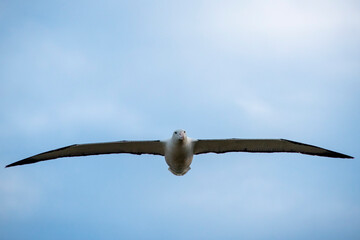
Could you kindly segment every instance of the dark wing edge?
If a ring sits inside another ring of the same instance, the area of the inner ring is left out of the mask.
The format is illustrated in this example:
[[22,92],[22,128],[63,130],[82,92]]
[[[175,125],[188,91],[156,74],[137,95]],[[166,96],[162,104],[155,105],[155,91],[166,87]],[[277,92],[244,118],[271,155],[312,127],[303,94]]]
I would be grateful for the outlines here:
[[330,150],[312,145],[302,143],[294,141],[283,139],[280,140],[288,142],[292,144],[306,147],[313,148],[319,151],[320,152],[306,152],[294,151],[292,152],[296,152],[304,154],[320,156],[326,157],[337,158],[353,159],[354,157],[341,153]]
[[210,140],[198,140],[194,141],[194,154],[215,153],[238,152],[268,153],[279,152],[285,152],[300,153],[304,154],[335,158],[347,158],[352,159],[353,157],[347,155],[311,145],[293,141],[284,139],[212,139],[214,140],[208,139]]
[[79,144],[75,144],[49,151],[38,154],[10,164],[5,168],[19,165],[30,164],[42,161],[65,157],[83,156],[105,154],[123,153],[136,154],[138,155],[143,154],[148,154],[159,155],[164,156],[164,143],[159,140],[153,141],[125,141],[109,142],[101,143]]

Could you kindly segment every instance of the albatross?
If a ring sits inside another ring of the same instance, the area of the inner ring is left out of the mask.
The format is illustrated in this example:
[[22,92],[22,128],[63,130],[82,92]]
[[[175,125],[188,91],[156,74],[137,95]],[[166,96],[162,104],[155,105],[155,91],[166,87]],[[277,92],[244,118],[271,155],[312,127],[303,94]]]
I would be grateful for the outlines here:
[[19,165],[30,164],[42,161],[66,157],[82,156],[103,154],[124,153],[141,155],[142,154],[151,154],[164,156],[170,172],[178,176],[183,176],[189,171],[194,155],[209,153],[244,152],[269,153],[278,152],[290,152],[334,158],[353,158],[353,157],[319,147],[289,140],[283,139],[239,139],[235,138],[229,139],[193,139],[188,137],[185,130],[175,130],[170,139],[162,141],[158,140],[150,141],[121,141],[100,143],[80,144],[76,144],[49,151],[35,155],[8,165],[5,167],[11,167]]

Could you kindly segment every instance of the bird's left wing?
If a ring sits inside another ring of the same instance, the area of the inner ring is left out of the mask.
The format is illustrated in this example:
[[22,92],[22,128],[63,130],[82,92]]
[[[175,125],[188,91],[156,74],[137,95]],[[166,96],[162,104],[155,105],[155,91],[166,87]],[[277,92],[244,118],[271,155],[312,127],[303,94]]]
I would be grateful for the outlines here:
[[42,153],[13,163],[6,166],[6,167],[10,167],[14,166],[19,165],[29,164],[47,160],[65,157],[96,155],[103,154],[122,153],[139,154],[137,155],[143,154],[164,155],[164,142],[158,140],[154,141],[123,141],[100,143],[80,144],[76,144],[61,148]]
[[301,143],[284,139],[216,139],[212,140],[194,140],[194,154],[210,153],[211,152],[215,153],[236,152],[268,152],[266,153],[275,152],[293,152],[311,155],[315,155],[320,156],[338,158],[353,158],[353,157],[326,149],[311,145]]

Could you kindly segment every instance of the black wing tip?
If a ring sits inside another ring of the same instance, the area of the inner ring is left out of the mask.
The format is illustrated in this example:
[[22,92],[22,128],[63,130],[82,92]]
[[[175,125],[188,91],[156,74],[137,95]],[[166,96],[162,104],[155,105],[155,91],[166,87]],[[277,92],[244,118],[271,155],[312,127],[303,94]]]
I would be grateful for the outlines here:
[[335,152],[331,152],[330,156],[329,157],[337,158],[350,159],[354,159],[354,157],[340,153]]
[[6,165],[5,168],[7,168],[12,167],[17,165],[13,163],[12,164]]
[[[321,148],[326,151],[324,154],[318,155],[319,156],[329,157],[336,158],[350,159],[354,159],[354,157],[348,155],[333,151]],[[319,148],[321,147],[313,146],[315,145],[306,144],[299,142],[294,141],[286,139],[281,139],[279,140],[290,142],[296,144],[307,146]]]
[[72,145],[71,145],[56,149],[44,152],[37,155],[32,156],[27,158],[10,164],[4,167],[7,168],[22,165],[35,163],[43,160],[36,160],[35,157],[40,155],[55,152],[61,150],[62,150],[73,147],[78,145],[79,144],[74,144]]
[[15,162],[10,164],[4,167],[6,168],[13,167],[19,165],[23,165],[18,163],[19,162]]
[[4,167],[7,168],[17,166],[22,165],[35,163],[39,161],[40,160],[35,160],[34,158],[31,157],[24,159],[10,164]]

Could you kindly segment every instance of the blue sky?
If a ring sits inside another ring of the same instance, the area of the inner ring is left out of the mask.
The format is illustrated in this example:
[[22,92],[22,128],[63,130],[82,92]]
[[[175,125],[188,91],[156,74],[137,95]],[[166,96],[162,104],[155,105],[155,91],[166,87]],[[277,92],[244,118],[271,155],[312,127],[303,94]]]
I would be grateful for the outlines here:
[[[359,162],[360,82],[360,4],[356,1],[167,1],[75,1],[0,1],[0,144],[0,236],[4,239],[237,239],[360,239],[360,166]],[[211,154],[195,156],[191,171],[183,177],[176,177],[168,171],[164,159],[158,156],[108,155],[60,159],[36,164],[5,169],[5,165],[41,152],[76,143],[169,138],[174,129],[185,128],[189,136],[195,138],[284,138],[320,146],[354,156],[355,160],[341,160],[294,154],[251,154],[247,153]]]

